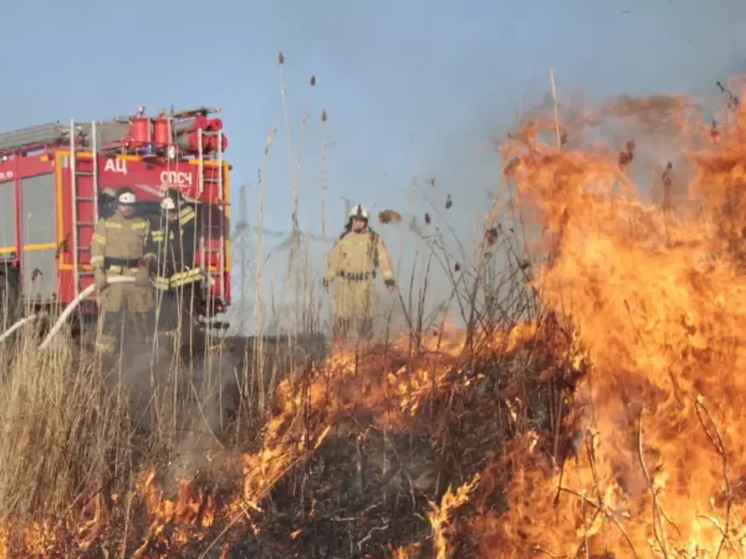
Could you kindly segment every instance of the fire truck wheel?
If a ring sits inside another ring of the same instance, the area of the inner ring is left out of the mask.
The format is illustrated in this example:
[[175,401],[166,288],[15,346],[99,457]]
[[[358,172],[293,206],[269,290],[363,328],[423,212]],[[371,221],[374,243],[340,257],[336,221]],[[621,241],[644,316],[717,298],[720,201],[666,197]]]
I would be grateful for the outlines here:
[[17,320],[19,308],[20,290],[19,274],[17,268],[12,267],[8,267],[4,269],[0,269],[0,327],[4,326],[6,328],[13,324]]

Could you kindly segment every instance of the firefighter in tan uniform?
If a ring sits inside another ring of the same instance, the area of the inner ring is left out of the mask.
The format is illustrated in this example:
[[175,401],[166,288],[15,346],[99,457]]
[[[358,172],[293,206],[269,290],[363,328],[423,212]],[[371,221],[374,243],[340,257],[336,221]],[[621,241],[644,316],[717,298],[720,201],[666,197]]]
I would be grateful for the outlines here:
[[[153,306],[153,298],[149,280],[149,268],[156,255],[146,250],[148,245],[150,228],[148,220],[134,216],[136,197],[131,187],[125,187],[118,190],[115,198],[116,208],[113,216],[98,220],[92,237],[91,264],[94,269],[94,282],[100,292],[99,349],[106,351],[110,350],[122,318],[131,318],[138,333],[145,339],[148,334],[148,314]],[[106,284],[108,279],[117,276],[135,277],[135,283]]]
[[327,290],[334,279],[338,280],[333,300],[334,328],[335,339],[346,337],[351,327],[356,326],[360,336],[368,338],[372,335],[373,320],[378,311],[378,299],[375,286],[376,272],[380,269],[382,278],[389,291],[393,291],[395,287],[394,275],[387,248],[382,238],[369,227],[369,214],[365,208],[359,205],[349,213],[346,230],[335,243],[328,260],[326,273],[323,280],[324,286]]

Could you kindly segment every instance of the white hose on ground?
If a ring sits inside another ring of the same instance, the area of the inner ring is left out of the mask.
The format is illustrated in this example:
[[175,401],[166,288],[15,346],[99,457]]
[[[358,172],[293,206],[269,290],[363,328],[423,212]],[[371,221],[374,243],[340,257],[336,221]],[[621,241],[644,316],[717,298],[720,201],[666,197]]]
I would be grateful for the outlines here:
[[36,314],[32,314],[17,321],[8,329],[0,336],[0,342],[1,342],[11,335],[13,332],[17,330],[25,324],[35,319],[37,316]]
[[[45,349],[52,339],[58,332],[71,313],[72,313],[82,300],[92,293],[96,288],[94,283],[85,289],[67,306],[58,319],[39,347],[40,350]],[[108,284],[123,283],[134,283],[136,278],[125,276],[117,276],[106,279]]]

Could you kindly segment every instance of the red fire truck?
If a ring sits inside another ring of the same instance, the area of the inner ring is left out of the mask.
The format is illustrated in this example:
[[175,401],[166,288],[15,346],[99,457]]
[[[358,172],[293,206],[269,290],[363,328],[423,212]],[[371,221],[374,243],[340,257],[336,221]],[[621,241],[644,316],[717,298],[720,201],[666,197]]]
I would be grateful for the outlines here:
[[[131,186],[138,195],[138,212],[158,223],[160,202],[167,188],[178,189],[186,201],[194,204],[200,225],[196,262],[209,276],[205,296],[208,318],[223,312],[230,301],[229,193],[231,165],[222,157],[227,145],[220,118],[209,117],[220,110],[203,107],[148,116],[142,106],[134,116],[112,118],[108,121],[53,123],[0,134],[0,292],[9,303],[20,302],[27,312],[67,304],[93,281],[93,272],[89,263],[92,232],[97,219],[107,211],[117,188]],[[95,295],[80,307],[88,315],[96,312]]]

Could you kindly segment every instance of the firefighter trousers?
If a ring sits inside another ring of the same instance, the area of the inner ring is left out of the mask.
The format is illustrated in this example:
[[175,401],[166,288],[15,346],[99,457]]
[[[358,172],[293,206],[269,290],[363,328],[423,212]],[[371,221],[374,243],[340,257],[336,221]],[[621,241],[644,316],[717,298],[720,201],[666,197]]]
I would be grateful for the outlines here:
[[378,310],[378,298],[373,281],[369,279],[362,280],[341,278],[337,284],[333,300],[334,328],[334,339],[346,338],[355,331],[360,339],[367,339],[372,338],[374,319]]
[[200,343],[196,321],[200,306],[200,283],[192,283],[173,288],[159,290],[158,307],[156,315],[157,331],[162,334],[172,337],[175,348],[179,348],[181,352],[190,355],[194,353],[192,349]]
[[[97,345],[100,350],[109,351],[113,349],[116,341],[132,339],[129,334],[134,334],[138,340],[147,341],[150,335],[150,330],[148,326],[148,314],[153,304],[152,292],[148,287],[131,284],[120,284],[114,283],[104,288],[101,293],[98,331],[99,339]],[[124,276],[134,276],[138,273],[137,269],[120,269],[110,269],[106,271],[107,277]]]
[[184,328],[191,320],[192,314],[196,313],[198,307],[197,290],[191,285],[187,285],[179,288],[163,290],[160,291],[160,299],[158,307],[158,331],[163,332],[173,332],[180,328]]
[[362,339],[370,339],[373,335],[373,319],[369,317],[363,318],[348,318],[336,317],[334,323],[334,337],[337,341],[348,337],[350,333],[356,330],[359,338]]

